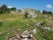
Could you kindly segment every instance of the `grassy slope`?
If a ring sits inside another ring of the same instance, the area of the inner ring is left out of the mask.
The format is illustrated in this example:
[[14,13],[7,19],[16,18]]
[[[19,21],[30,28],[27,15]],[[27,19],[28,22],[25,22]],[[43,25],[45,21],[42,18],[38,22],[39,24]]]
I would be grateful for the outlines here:
[[[20,32],[24,32],[22,31],[29,29],[34,29],[33,24],[30,24],[33,22],[32,19],[23,19],[22,16],[15,14],[17,15],[7,14],[1,14],[0,17],[0,31],[2,34],[0,36],[0,40],[5,40],[5,36],[9,34],[8,33],[10,34],[12,31],[13,33],[13,30],[19,29]],[[6,32],[7,32],[7,33],[6,33]]]
[[[34,23],[36,22],[40,22],[47,21],[52,24],[53,21],[51,19],[51,21],[47,19],[47,20],[43,17],[35,18],[37,19],[29,18],[27,19],[23,18],[23,16],[16,14],[15,15],[9,14],[1,14],[0,17],[0,31],[1,35],[0,36],[0,40],[5,40],[6,36],[6,35],[10,35],[13,31],[14,30],[19,29],[20,32],[24,32],[22,31],[29,29],[34,29]],[[34,36],[39,40],[42,40],[43,38],[38,34]]]

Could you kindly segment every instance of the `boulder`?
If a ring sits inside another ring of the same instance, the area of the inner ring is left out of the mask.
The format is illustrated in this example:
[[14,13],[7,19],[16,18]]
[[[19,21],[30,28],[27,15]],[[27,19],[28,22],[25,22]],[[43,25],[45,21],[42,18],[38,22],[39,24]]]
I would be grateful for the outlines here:
[[35,23],[35,26],[40,27],[41,26],[41,22],[37,22],[39,23]]
[[37,30],[35,28],[34,30],[33,28],[33,32],[35,35]]

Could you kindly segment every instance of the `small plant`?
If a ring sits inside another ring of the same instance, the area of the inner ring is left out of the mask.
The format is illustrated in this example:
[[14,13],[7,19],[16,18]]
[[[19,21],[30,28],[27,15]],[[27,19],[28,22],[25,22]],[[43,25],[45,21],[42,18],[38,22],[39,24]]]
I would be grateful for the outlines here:
[[2,23],[1,21],[0,24],[0,28],[2,24]]

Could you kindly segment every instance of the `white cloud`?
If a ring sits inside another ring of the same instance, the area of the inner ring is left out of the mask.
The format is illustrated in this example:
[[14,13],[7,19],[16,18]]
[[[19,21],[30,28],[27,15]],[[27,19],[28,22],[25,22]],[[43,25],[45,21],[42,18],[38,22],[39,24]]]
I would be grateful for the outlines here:
[[53,6],[51,5],[46,5],[47,8],[53,8]]
[[12,6],[7,6],[8,8],[12,8]]

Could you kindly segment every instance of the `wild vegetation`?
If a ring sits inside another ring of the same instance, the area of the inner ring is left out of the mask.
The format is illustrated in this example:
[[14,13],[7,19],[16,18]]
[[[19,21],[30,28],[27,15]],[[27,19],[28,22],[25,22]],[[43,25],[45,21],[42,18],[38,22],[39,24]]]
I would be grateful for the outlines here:
[[[13,35],[11,34],[15,31],[13,30],[19,30],[20,34],[21,33],[26,30],[32,30],[36,28],[37,29],[37,33],[35,34],[33,34],[36,39],[39,40],[53,40],[53,13],[48,11],[44,11],[44,9],[42,14],[38,11],[35,10],[35,14],[39,14],[38,15],[36,18],[32,18],[30,14],[30,17],[27,16],[29,15],[27,10],[27,12],[24,13],[26,14],[19,15],[21,14],[14,12],[17,14],[11,14],[11,11],[16,11],[18,9],[14,8],[14,7],[9,9],[9,7],[8,9],[6,5],[2,5],[0,8],[0,40],[6,40],[6,37],[10,35]],[[42,28],[45,27],[51,27],[51,29],[49,30]],[[41,26],[34,25],[37,23],[40,23]],[[20,9],[20,11],[21,11],[21,10]]]

